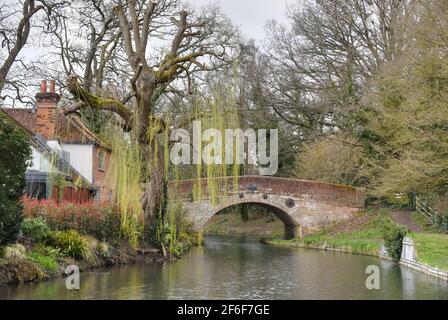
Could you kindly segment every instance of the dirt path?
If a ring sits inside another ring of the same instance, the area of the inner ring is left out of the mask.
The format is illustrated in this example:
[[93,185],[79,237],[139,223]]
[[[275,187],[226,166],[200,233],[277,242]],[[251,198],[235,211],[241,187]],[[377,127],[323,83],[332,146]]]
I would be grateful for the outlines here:
[[396,211],[392,212],[392,218],[395,222],[399,224],[407,227],[413,232],[423,232],[422,228],[419,227],[411,218],[411,211],[399,210],[401,211]]

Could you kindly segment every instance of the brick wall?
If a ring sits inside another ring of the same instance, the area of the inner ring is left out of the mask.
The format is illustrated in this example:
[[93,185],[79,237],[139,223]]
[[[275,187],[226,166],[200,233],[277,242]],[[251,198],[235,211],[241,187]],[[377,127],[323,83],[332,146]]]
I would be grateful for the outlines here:
[[[256,186],[258,192],[265,192],[269,194],[283,195],[298,198],[304,198],[320,202],[324,202],[339,205],[360,208],[364,208],[365,196],[364,189],[347,186],[310,181],[262,176],[242,176],[238,178],[239,192],[249,192],[249,186]],[[170,194],[176,197],[187,197],[191,194],[195,180],[185,180],[170,183]],[[233,177],[220,178],[223,194],[225,189],[229,192],[233,192]],[[207,179],[201,179],[203,194],[206,195],[207,185]]]
[[[104,148],[99,146],[94,146],[93,155],[93,184],[100,191],[99,200],[100,202],[109,201],[110,199],[110,188],[108,184],[107,177],[108,172],[110,168],[110,160],[111,154],[110,150]],[[104,170],[99,169],[99,157],[100,153],[104,153],[105,157]]]

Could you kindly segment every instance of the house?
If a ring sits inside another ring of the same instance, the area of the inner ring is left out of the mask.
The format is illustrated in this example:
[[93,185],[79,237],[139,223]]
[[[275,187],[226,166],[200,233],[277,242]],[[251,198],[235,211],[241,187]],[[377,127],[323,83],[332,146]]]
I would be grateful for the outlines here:
[[10,116],[4,109],[0,109],[0,115],[3,119],[11,121],[15,125],[21,128],[24,133],[28,136],[30,146],[32,153],[32,160],[27,169],[26,174],[26,195],[31,198],[61,200],[72,202],[82,203],[91,201],[95,192],[95,188],[63,158],[68,154],[54,151],[49,145],[41,136],[30,131],[20,123]]
[[[111,201],[112,191],[107,182],[107,176],[110,164],[111,149],[96,136],[82,121],[77,115],[64,115],[57,106],[61,96],[55,92],[55,81],[50,81],[49,90],[47,90],[47,81],[43,80],[40,86],[40,91],[36,95],[36,108],[1,108],[5,113],[23,127],[30,135],[30,142],[33,153],[33,160],[27,172],[27,191],[30,196],[49,199],[58,197],[70,201],[83,202],[93,200],[97,202]],[[62,173],[63,179],[54,179],[55,171],[57,176]]]

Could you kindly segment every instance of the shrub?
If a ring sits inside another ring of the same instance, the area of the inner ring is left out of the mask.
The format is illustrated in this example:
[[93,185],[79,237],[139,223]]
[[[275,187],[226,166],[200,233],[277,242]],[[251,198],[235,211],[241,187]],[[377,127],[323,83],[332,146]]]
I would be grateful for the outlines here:
[[167,218],[167,223],[169,226],[170,232],[175,235],[176,238],[179,238],[179,235],[183,232],[190,232],[192,226],[190,222],[185,218],[187,212],[179,202],[177,204],[169,208]]
[[448,214],[439,215],[441,214],[437,215],[436,215],[434,219],[434,225],[436,229],[438,232],[448,234]]
[[0,257],[9,258],[24,258],[26,253],[26,249],[23,245],[19,244],[15,244],[15,245],[6,246],[3,251],[3,255]]
[[112,206],[103,204],[95,204],[91,203],[79,204],[64,202],[58,203],[50,200],[38,201],[34,199],[25,198],[23,201],[24,205],[24,215],[27,217],[40,217],[44,219],[52,230],[76,230],[81,233],[93,236],[99,239],[112,238],[120,237],[121,232],[121,219],[118,210]]
[[75,230],[66,230],[64,231],[57,231],[52,234],[51,239],[51,243],[63,254],[77,260],[83,260],[88,254],[88,243],[86,239],[80,234]]
[[63,256],[62,255],[61,251],[57,248],[50,246],[43,242],[38,242],[40,243],[36,243],[33,248],[33,252],[36,252],[42,255],[47,255],[55,257],[55,258],[59,257]]
[[4,245],[17,239],[22,219],[22,206],[20,201],[25,185],[25,172],[29,161],[31,157],[31,152],[26,135],[13,125],[4,114],[0,112],[0,205],[0,246]]
[[167,223],[163,227],[161,234],[165,235],[162,242],[169,248],[169,252],[175,255],[179,256],[190,249],[192,245],[201,245],[205,242],[201,234],[193,231],[192,224],[186,218],[185,220],[186,211],[181,204],[177,204],[169,208],[167,218]]
[[29,254],[28,255],[28,259],[32,261],[37,263],[46,270],[53,271],[53,272],[57,270],[58,268],[58,264],[55,257],[51,255],[44,255],[40,253],[34,251]]
[[21,225],[21,229],[23,233],[23,235],[36,241],[36,242],[41,241],[45,239],[50,235],[51,231],[49,227],[44,219],[40,217],[36,218],[25,218]]
[[175,256],[179,257],[189,250],[190,249],[192,245],[190,241],[178,241],[170,247],[170,253],[175,255]]
[[390,257],[394,263],[398,263],[401,257],[402,249],[402,243],[404,238],[408,232],[408,229],[404,227],[397,224],[388,217],[383,220],[382,232],[382,236],[384,240],[384,244],[387,251]]
[[104,258],[111,258],[112,256],[111,252],[107,243],[102,242],[98,242],[96,246],[96,252],[101,256]]

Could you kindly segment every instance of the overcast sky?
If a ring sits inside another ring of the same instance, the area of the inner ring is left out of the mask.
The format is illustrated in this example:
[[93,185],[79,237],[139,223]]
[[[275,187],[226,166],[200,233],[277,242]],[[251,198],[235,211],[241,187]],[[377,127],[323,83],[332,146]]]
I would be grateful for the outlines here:
[[246,36],[259,40],[263,39],[265,33],[264,31],[264,27],[267,20],[275,19],[280,22],[285,22],[286,4],[289,0],[186,0],[196,6],[212,3],[218,3],[222,9],[222,11],[238,25]]

